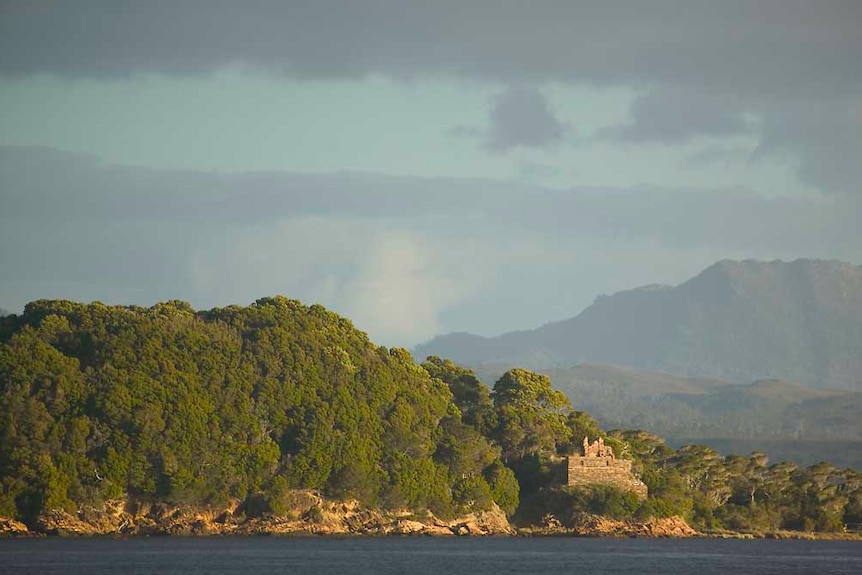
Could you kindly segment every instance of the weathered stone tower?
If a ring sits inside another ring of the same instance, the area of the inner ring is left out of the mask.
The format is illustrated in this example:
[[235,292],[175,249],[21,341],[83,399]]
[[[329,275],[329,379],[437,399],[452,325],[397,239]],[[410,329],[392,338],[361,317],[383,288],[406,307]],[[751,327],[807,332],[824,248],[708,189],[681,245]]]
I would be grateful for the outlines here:
[[647,486],[632,473],[632,462],[628,460],[617,460],[610,446],[605,446],[601,436],[591,444],[585,436],[583,455],[569,455],[567,465],[567,486],[584,486],[598,484],[611,484],[621,489],[634,492],[642,499],[646,498],[648,493]]

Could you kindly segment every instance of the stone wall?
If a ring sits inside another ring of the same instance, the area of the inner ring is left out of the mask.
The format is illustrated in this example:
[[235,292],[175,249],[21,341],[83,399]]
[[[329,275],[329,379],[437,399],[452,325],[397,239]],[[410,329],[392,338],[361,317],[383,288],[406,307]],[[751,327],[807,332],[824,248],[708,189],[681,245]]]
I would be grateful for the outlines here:
[[647,487],[632,472],[632,462],[628,460],[618,460],[612,457],[602,457],[570,455],[568,459],[566,485],[571,486],[585,486],[595,484],[609,484],[635,493],[642,499],[647,497]]

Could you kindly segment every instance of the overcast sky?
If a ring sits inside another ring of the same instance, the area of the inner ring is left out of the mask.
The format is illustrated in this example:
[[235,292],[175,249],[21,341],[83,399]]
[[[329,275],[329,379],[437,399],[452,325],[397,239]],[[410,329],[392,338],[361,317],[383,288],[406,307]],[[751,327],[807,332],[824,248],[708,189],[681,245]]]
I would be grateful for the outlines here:
[[678,284],[719,259],[816,257],[862,263],[862,1],[605,2],[484,0],[480,1],[246,1],[0,0],[0,308],[16,312],[33,299],[51,297],[146,305],[165,299],[184,299],[203,309],[279,293],[343,313],[380,344],[412,346],[438,333],[463,330],[489,335],[575,316],[598,295],[651,283]]

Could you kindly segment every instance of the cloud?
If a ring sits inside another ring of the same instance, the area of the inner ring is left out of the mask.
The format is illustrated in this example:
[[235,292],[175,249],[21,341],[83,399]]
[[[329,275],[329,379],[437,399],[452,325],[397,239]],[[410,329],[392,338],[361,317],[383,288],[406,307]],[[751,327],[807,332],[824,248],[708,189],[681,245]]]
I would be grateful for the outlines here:
[[144,305],[171,298],[190,300],[197,308],[248,302],[278,292],[310,303],[317,302],[350,317],[378,343],[409,346],[437,332],[465,329],[489,334],[575,315],[598,294],[656,281],[679,282],[720,258],[822,257],[862,262],[862,198],[840,195],[824,199],[761,197],[746,190],[636,187],[554,189],[495,181],[398,177],[369,174],[215,173],[131,168],[49,149],[0,147],[0,270],[0,298],[5,309],[21,309],[26,302],[43,296]]
[[493,150],[504,151],[517,147],[543,147],[555,144],[561,141],[565,127],[554,115],[545,97],[536,87],[511,87],[493,97],[489,118],[489,127],[487,135],[487,146]]
[[553,165],[540,162],[536,162],[525,159],[520,162],[517,167],[517,178],[522,181],[540,184],[546,180],[552,180],[561,174],[561,169]]
[[[0,146],[0,206],[0,224],[25,228],[33,222],[47,230],[72,228],[86,222],[107,223],[120,229],[161,225],[168,229],[213,229],[218,233],[255,228],[290,218],[343,218],[372,222],[401,222],[400,228],[421,229],[446,235],[494,233],[525,232],[553,233],[568,237],[631,237],[716,245],[764,246],[754,239],[764,230],[782,229],[780,242],[790,247],[817,246],[831,236],[826,225],[820,230],[820,220],[849,221],[862,216],[860,199],[838,197],[828,200],[783,197],[765,198],[745,189],[671,188],[650,187],[550,189],[531,184],[468,179],[408,177],[358,173],[300,174],[285,172],[222,173],[149,169],[103,164],[89,158],[47,149]],[[862,246],[862,228],[855,235],[830,245]],[[734,234],[727,234],[727,221],[734,221]]]
[[392,230],[376,237],[360,264],[360,270],[342,289],[345,312],[359,325],[378,335],[385,342],[422,341],[442,331],[439,314],[463,298],[465,286],[442,274],[434,265],[435,252],[415,234],[405,230]]
[[356,264],[367,250],[369,238],[376,232],[371,224],[360,220],[333,215],[326,216],[296,213],[278,215],[272,218],[260,219],[254,226],[220,221],[209,233],[205,232],[191,245],[189,260],[178,273],[182,278],[188,276],[193,292],[203,306],[225,305],[229,303],[243,304],[261,295],[280,293],[311,303],[336,304],[339,289],[357,273]]
[[757,151],[757,156],[772,156],[787,157],[797,160],[796,169],[799,180],[831,192],[862,195],[862,122],[858,115],[858,101],[825,99],[815,101],[803,100],[765,109],[762,118],[762,134]]
[[682,161],[682,165],[687,166],[695,166],[712,164],[716,163],[735,164],[740,162],[749,163],[755,160],[756,154],[756,150],[743,146],[732,146],[710,145],[687,155]]
[[858,116],[859,99],[830,96],[769,99],[754,97],[745,102],[734,94],[709,93],[696,89],[674,86],[653,89],[633,100],[626,123],[599,129],[594,139],[633,144],[684,144],[699,138],[717,139],[740,137],[753,138],[758,144],[750,151],[738,145],[714,145],[701,152],[688,155],[688,164],[716,161],[743,160],[751,162],[768,156],[782,158],[791,165],[800,181],[824,192],[862,195],[862,128]]
[[628,121],[620,125],[606,128],[599,132],[597,137],[621,142],[638,143],[655,142],[665,144],[682,144],[697,137],[722,137],[748,135],[752,133],[753,127],[747,117],[744,105],[733,96],[710,93],[682,86],[665,86],[651,90],[635,99],[630,107]]
[[[856,0],[727,2],[658,0],[646,7],[636,0],[619,2],[486,0],[407,3],[397,0],[295,2],[210,0],[165,1],[83,0],[76,2],[37,2],[13,0],[0,4],[0,76],[11,78],[43,73],[103,79],[125,78],[138,73],[185,75],[206,74],[230,65],[247,66],[294,78],[360,78],[377,75],[408,81],[423,77],[449,77],[500,85],[540,85],[551,82],[628,88],[644,94],[633,104],[628,122],[606,130],[602,136],[623,142],[679,144],[703,136],[717,138],[751,133],[765,149],[786,155],[803,181],[825,192],[862,194],[854,162],[859,124],[817,110],[826,106],[857,107],[862,93],[860,20],[862,4]],[[510,94],[518,103],[497,102],[488,143],[502,150],[519,145],[544,145],[555,140],[559,122],[548,116],[535,96]],[[528,116],[539,120],[535,127],[525,123]]]
[[465,260],[445,253],[452,248],[447,241],[435,240],[409,230],[396,228],[391,220],[371,221],[344,215],[316,216],[296,215],[262,223],[258,226],[234,229],[197,246],[193,256],[190,271],[197,296],[203,306],[224,305],[231,302],[243,304],[260,295],[279,293],[310,303],[320,303],[350,318],[357,327],[371,334],[375,342],[387,345],[405,345],[427,339],[441,331],[440,314],[459,303],[476,289],[477,284],[464,276]]
[[447,74],[505,82],[554,80],[600,84],[632,84],[675,82],[705,86],[731,86],[740,91],[781,93],[801,87],[820,94],[858,90],[861,80],[856,72],[860,54],[858,27],[862,6],[853,0],[833,0],[814,4],[801,0],[766,0],[759,2],[678,2],[670,0],[653,1],[647,11],[635,0],[607,3],[548,0],[526,3],[516,0],[442,0],[432,3],[406,3],[396,0],[299,2],[208,0],[138,2],[134,0],[84,0],[74,3],[13,0],[0,7],[0,74],[15,75],[43,72],[100,77],[138,72],[203,73],[237,62],[297,76],[358,77],[373,73],[406,78],[421,74]]

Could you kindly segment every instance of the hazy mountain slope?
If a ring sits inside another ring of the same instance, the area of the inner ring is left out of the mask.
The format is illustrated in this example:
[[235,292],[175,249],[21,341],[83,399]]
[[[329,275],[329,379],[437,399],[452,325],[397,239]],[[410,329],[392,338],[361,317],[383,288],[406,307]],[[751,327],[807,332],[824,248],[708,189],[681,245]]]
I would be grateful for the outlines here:
[[743,439],[673,437],[667,440],[669,445],[676,448],[686,445],[696,444],[705,445],[724,454],[749,454],[753,452],[766,453],[772,462],[791,461],[801,466],[815,465],[823,461],[827,461],[840,468],[862,469],[862,441],[828,441]]
[[[862,441],[862,393],[850,391],[810,389],[789,381],[772,379],[741,385],[721,380],[699,379],[647,372],[610,365],[582,364],[569,368],[553,368],[542,371],[552,379],[554,387],[564,392],[576,409],[589,411],[605,428],[645,429],[666,437],[751,439],[827,441],[833,440]],[[499,374],[499,368],[482,367],[476,372],[483,381],[493,381]]]
[[600,297],[578,316],[528,331],[514,332],[489,339],[462,333],[438,337],[416,348],[417,356],[438,355],[469,365],[496,363],[506,366],[520,365],[536,368],[567,366],[582,362],[609,363],[689,376],[726,379],[740,383],[767,378],[783,378],[816,388],[862,389],[862,268],[837,261],[806,260],[763,262],[749,260],[741,262],[721,261],[677,287],[649,286]]

